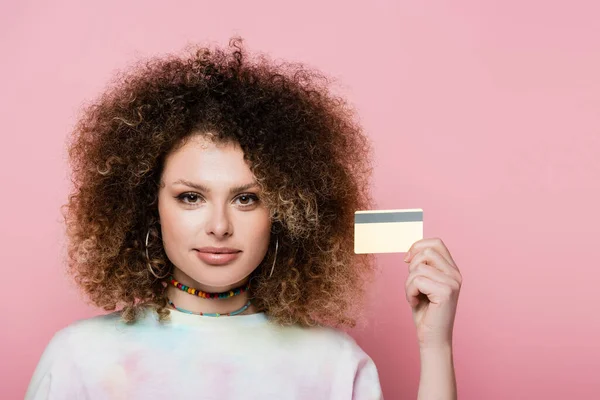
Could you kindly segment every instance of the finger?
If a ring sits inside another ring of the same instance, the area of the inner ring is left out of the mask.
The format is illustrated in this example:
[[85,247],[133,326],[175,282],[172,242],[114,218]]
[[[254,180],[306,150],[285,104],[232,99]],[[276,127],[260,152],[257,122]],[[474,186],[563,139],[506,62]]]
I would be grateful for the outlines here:
[[431,303],[437,304],[441,304],[444,299],[448,299],[451,294],[451,289],[447,286],[433,280],[423,275],[420,275],[415,277],[407,288],[407,294],[411,307],[415,307],[419,302],[418,296],[421,293],[425,294]]
[[407,253],[410,253],[409,258],[405,261],[408,262],[418,253],[428,247],[432,247],[436,249],[452,266],[458,270],[458,267],[452,257],[449,251],[443,241],[439,238],[426,238],[415,242],[409,249]]
[[460,283],[462,282],[462,277],[458,269],[453,266],[439,253],[433,247],[428,247],[414,256],[408,267],[409,271],[410,272],[420,264],[423,263],[430,265],[440,270],[440,271],[456,280]]
[[460,284],[454,279],[448,275],[443,273],[438,269],[430,265],[424,264],[419,264],[412,271],[407,278],[405,286],[407,293],[407,300],[410,304],[411,301],[408,295],[408,288],[412,285],[414,281],[417,277],[422,276],[426,277],[431,280],[441,284],[449,287],[453,290],[459,290]]

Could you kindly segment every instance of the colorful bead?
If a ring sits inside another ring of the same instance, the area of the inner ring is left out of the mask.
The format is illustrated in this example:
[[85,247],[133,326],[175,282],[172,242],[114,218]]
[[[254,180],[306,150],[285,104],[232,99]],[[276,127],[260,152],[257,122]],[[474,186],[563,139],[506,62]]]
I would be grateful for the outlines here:
[[251,305],[251,301],[248,301],[244,306],[237,310],[227,313],[210,313],[194,312],[187,310],[179,308],[169,299],[168,298],[168,303],[174,308],[179,311],[189,314],[204,316],[214,317],[227,316],[234,316],[243,312]]
[[171,284],[181,290],[193,295],[204,298],[213,299],[224,299],[232,297],[248,291],[250,286],[250,282],[247,283],[246,286],[232,289],[227,292],[217,293],[213,293],[205,292],[195,288],[191,288],[178,282],[171,276],[169,280]]

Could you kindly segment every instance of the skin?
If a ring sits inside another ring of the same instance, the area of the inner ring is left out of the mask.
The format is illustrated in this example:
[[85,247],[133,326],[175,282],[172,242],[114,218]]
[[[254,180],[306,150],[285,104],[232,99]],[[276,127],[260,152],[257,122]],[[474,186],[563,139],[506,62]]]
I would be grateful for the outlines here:
[[453,362],[452,335],[459,294],[462,283],[462,276],[448,249],[440,238],[427,238],[416,242],[411,246],[404,261],[408,264],[409,273],[405,283],[406,298],[412,309],[413,320],[416,327],[420,351],[421,371],[418,399],[447,399],[452,400],[457,398],[456,382]]
[[[166,158],[158,198],[158,206],[163,243],[167,256],[174,265],[174,278],[182,284],[208,292],[222,292],[244,285],[267,253],[270,237],[271,221],[268,209],[260,201],[261,191],[258,185],[242,191],[230,192],[234,187],[257,182],[243,158],[243,151],[235,144],[214,144],[202,136],[198,135]],[[248,301],[247,292],[227,299],[206,299],[186,293],[169,284],[167,295],[176,306],[194,312],[227,313],[241,308]],[[242,250],[237,259],[225,265],[212,266],[199,259],[195,249],[206,246],[229,247]],[[205,186],[209,193],[176,181],[184,180]],[[243,314],[258,312],[252,305]]]

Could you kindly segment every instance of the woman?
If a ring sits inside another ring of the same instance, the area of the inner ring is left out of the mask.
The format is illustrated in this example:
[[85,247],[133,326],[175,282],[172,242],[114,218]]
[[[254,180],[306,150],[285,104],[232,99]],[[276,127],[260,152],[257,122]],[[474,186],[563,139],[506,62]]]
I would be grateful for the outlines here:
[[[353,211],[369,208],[370,145],[344,101],[329,94],[320,74],[293,63],[275,65],[262,55],[251,63],[239,37],[232,39],[232,53],[217,49],[199,48],[189,56],[154,59],[117,78],[111,88],[85,110],[73,133],[69,151],[75,188],[65,208],[69,272],[94,304],[114,313],[78,321],[56,333],[45,350],[31,380],[25,399],[70,398],[112,399],[185,398],[217,399],[382,399],[377,370],[370,357],[340,328],[353,327],[360,316],[365,287],[375,270],[372,256],[353,254]],[[451,354],[451,335],[460,281],[458,270],[440,239],[415,242],[407,261],[411,270],[405,291],[413,309],[423,356],[420,398],[452,398],[455,394]]]

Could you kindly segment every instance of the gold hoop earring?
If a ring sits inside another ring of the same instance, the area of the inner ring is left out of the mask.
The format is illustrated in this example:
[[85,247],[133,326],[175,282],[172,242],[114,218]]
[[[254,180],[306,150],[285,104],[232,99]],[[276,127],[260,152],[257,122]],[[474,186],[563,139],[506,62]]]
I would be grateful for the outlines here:
[[163,276],[162,277],[157,275],[154,271],[151,264],[150,265],[150,260],[148,252],[148,243],[150,231],[150,229],[149,229],[146,236],[145,245],[145,251],[147,262],[147,266],[152,275],[158,279],[164,279],[168,274],[169,276],[169,272]]
[[275,255],[273,263],[269,276],[270,279],[271,277],[274,269],[275,263],[277,257],[278,245],[278,239],[277,237],[276,244]]

